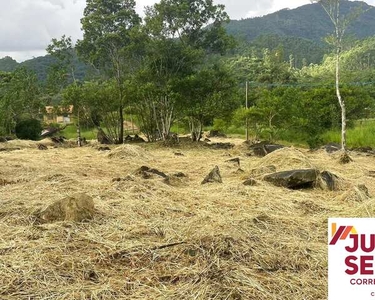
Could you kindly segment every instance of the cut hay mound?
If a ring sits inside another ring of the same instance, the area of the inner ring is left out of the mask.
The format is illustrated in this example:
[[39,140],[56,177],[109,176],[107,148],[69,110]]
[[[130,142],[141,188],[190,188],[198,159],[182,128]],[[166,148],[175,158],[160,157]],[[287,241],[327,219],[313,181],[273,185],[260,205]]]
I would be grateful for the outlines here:
[[87,195],[83,193],[79,193],[68,197],[64,198],[53,203],[41,212],[37,212],[35,215],[40,223],[49,223],[59,221],[67,221],[80,222],[94,218],[93,217],[95,208],[93,199]]
[[23,149],[36,148],[36,146],[37,142],[28,140],[13,140],[3,144],[2,145],[0,148],[17,149]]
[[276,167],[277,171],[283,171],[297,169],[313,169],[315,168],[304,154],[300,151],[296,149],[292,148],[284,148],[273,152],[262,158],[259,164],[259,167],[274,166]]
[[112,150],[107,156],[110,158],[124,159],[135,158],[135,157],[140,158],[146,158],[150,156],[151,155],[145,151],[147,150],[145,150],[139,146],[131,145],[122,145]]
[[343,201],[350,201],[361,202],[366,201],[371,199],[371,196],[367,187],[363,184],[359,185],[352,187],[352,189],[344,193],[340,198]]
[[49,138],[44,138],[44,139],[39,141],[39,143],[44,145],[48,147],[48,146],[52,147],[56,144]]

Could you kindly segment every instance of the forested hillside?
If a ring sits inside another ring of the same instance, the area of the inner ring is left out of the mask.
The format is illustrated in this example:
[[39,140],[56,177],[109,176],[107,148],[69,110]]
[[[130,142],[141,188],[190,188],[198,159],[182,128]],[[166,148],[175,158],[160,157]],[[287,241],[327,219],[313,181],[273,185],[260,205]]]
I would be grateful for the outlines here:
[[278,50],[282,60],[289,62],[292,60],[292,67],[301,68],[312,63],[316,64],[321,62],[325,54],[329,53],[329,48],[327,44],[321,43],[303,38],[288,36],[269,34],[271,35],[261,35],[251,42],[242,41],[238,49],[238,54],[247,54],[254,51],[259,54],[264,50],[262,49]]
[[[357,83],[361,82],[364,84],[372,83],[375,79],[375,36],[367,39],[355,42],[350,49],[348,49],[342,53],[341,60],[341,64],[343,71],[342,78],[345,83]],[[335,66],[335,57],[332,55],[327,55],[322,63],[309,66],[301,69],[301,78],[309,79],[313,78],[317,81],[325,80],[325,78],[332,80],[334,76]]]
[[8,56],[4,57],[5,58],[0,59],[0,70],[6,72],[11,72],[15,70],[19,65],[16,60]]
[[[226,26],[228,33],[244,38],[248,41],[252,41],[260,36],[269,34],[276,35],[296,37],[302,38],[319,42],[328,34],[332,33],[334,29],[332,24],[322,7],[318,4],[309,4],[292,10],[286,9],[261,17],[247,19],[236,21],[232,21]],[[354,1],[356,2],[346,1],[342,1],[341,6],[341,14],[346,15],[354,8],[362,6],[365,12],[360,18],[349,27],[348,34],[353,34],[358,38],[365,38],[375,34],[375,10],[369,10],[370,6],[364,2]]]
[[[10,57],[5,57],[0,60],[0,71],[11,72],[15,70],[20,67],[25,67],[36,73],[38,79],[43,82],[47,80],[47,75],[50,68],[58,61],[54,58],[49,55],[44,56],[35,58],[19,63]],[[81,62],[76,58],[74,62],[75,64],[76,76],[79,80],[84,78],[88,68],[85,64]]]
[[[228,33],[234,36],[241,41],[240,53],[246,53],[246,49],[252,48],[259,49],[267,48],[271,50],[278,49],[283,49],[282,55],[285,61],[289,61],[290,55],[293,55],[294,66],[299,68],[312,63],[316,64],[321,62],[324,56],[329,50],[325,38],[334,31],[333,26],[322,7],[318,4],[309,4],[292,10],[286,9],[261,17],[239,20],[240,21],[233,20],[226,26]],[[348,36],[352,36],[358,39],[363,39],[375,35],[375,10],[370,6],[364,2],[342,1],[341,8],[341,13],[345,15],[361,6],[364,12],[359,19],[351,24],[348,29]]]
[[[278,49],[281,55],[283,60],[288,62],[292,59],[294,67],[301,68],[312,63],[316,64],[321,62],[325,54],[329,53],[328,45],[323,41],[327,35],[333,31],[332,24],[319,4],[310,4],[291,10],[286,9],[261,17],[239,20],[240,21],[233,20],[225,26],[229,34],[235,37],[238,41],[238,45],[235,51],[236,54],[248,54],[255,51],[259,54],[266,48],[273,50]],[[342,1],[342,13],[345,14],[361,5],[366,12],[355,22],[348,28],[348,33],[360,39],[363,39],[375,35],[375,11],[367,4],[363,2]],[[37,76],[39,80],[46,81],[49,68],[56,62],[51,56],[47,56],[35,58],[21,63],[18,63],[10,57],[0,58],[0,71],[8,72],[13,71],[18,67],[24,66],[36,72]],[[83,79],[87,70],[87,66],[75,59],[75,65],[76,75],[78,79]]]

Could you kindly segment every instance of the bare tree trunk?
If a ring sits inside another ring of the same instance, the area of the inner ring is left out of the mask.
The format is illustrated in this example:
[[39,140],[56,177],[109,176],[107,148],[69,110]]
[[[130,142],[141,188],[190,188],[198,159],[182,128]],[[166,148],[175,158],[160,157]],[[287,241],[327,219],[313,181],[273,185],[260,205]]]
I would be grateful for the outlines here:
[[124,119],[123,110],[123,106],[121,105],[119,109],[119,120],[120,124],[119,125],[119,141],[118,139],[119,144],[123,144],[124,140]]
[[160,96],[157,101],[158,102],[153,102],[153,105],[154,117],[157,125],[157,129],[161,138],[165,141],[169,138],[170,134],[171,127],[173,122],[174,108],[174,106],[170,99],[166,96]]
[[82,145],[81,131],[80,122],[80,111],[78,108],[78,113],[77,128],[77,136],[78,134],[77,139],[78,140],[77,143],[80,148]]
[[[246,116],[246,141],[249,141],[249,119],[247,113]],[[246,109],[248,113],[248,81],[246,81]]]
[[192,141],[197,142],[199,142],[202,138],[202,134],[203,122],[199,119],[192,117],[191,117],[189,122],[190,124],[191,137]]
[[[342,128],[341,133],[341,146],[343,151],[346,151],[346,108],[345,103],[341,96],[340,89],[340,56],[341,52],[342,40],[345,29],[340,27],[340,0],[337,0],[336,5],[336,27],[335,25],[336,31],[336,86],[336,92],[337,96],[341,109]],[[342,32],[339,32],[341,28]]]
[[346,108],[344,100],[342,98],[340,91],[340,50],[338,47],[336,55],[336,93],[341,109],[341,120],[342,124],[341,135],[341,144],[342,150],[346,151]]
[[201,121],[199,121],[199,130],[198,137],[197,141],[199,142],[201,140],[202,136],[202,130],[203,124],[202,126],[203,122]]

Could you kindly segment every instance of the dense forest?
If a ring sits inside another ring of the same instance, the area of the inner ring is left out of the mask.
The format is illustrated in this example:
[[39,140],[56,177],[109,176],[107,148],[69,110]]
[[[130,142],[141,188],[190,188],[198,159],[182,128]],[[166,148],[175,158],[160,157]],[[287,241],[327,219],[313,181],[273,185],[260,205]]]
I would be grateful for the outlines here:
[[[164,0],[147,9],[143,21],[135,11],[135,1],[112,1],[92,1],[88,3],[82,21],[84,36],[74,47],[69,37],[53,39],[47,50],[49,54],[20,64],[7,56],[0,61],[0,134],[13,134],[18,123],[28,119],[38,119],[45,104],[74,105],[76,114],[81,116],[80,122],[88,126],[101,128],[113,143],[122,143],[124,114],[132,115],[142,131],[151,142],[158,139],[168,140],[176,122],[189,131],[193,140],[200,141],[203,127],[210,126],[223,130],[242,128],[247,118],[253,137],[274,140],[279,139],[302,142],[314,147],[320,144],[324,133],[340,127],[340,109],[334,91],[335,61],[332,46],[324,40],[333,30],[329,18],[318,4],[311,4],[292,10],[283,10],[264,17],[231,22],[222,5],[213,5],[210,1],[192,1]],[[346,100],[349,125],[360,119],[374,117],[374,94],[371,87],[374,82],[375,52],[375,12],[362,2],[363,13],[349,28],[349,34],[341,55],[342,69],[342,93]],[[342,1],[342,14],[347,14],[362,3]],[[244,107],[245,82],[249,83],[248,109]],[[95,28],[102,28],[100,35]]]
[[[231,21],[226,27],[229,34],[238,35],[243,37],[248,41],[252,41],[259,36],[272,34],[273,35],[298,37],[322,43],[324,38],[335,29],[320,4],[315,3],[302,6],[293,10],[286,9],[270,14],[266,16],[236,21]],[[370,9],[372,7],[364,2],[341,1],[341,14],[346,15],[351,11],[359,7],[363,9],[363,14],[354,22],[348,27],[348,35],[354,35],[360,39],[375,35],[375,11]]]
[[[38,57],[20,63],[8,56],[0,59],[0,71],[9,72],[15,71],[18,68],[24,67],[34,72],[37,76],[38,80],[45,82],[48,76],[48,73],[53,66],[57,63],[57,59],[49,55]],[[89,67],[84,63],[75,58],[75,65],[77,77],[81,79],[84,79],[89,69]]]

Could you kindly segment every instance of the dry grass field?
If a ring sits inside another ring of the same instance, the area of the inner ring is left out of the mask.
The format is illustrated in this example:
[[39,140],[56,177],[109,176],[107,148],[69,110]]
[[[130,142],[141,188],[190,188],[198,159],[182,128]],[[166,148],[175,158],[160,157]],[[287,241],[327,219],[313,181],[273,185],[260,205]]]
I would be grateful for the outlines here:
[[[0,147],[18,147],[22,150],[0,153],[0,299],[263,299],[309,299],[327,299],[327,217],[371,217],[375,215],[375,200],[357,201],[348,196],[355,185],[365,183],[371,194],[375,194],[375,183],[369,172],[375,170],[375,157],[352,153],[354,162],[345,166],[338,163],[337,157],[320,150],[314,153],[303,149],[279,150],[263,158],[248,156],[240,140],[231,139],[237,146],[231,150],[213,150],[205,147],[186,145],[179,148],[166,148],[154,145],[112,147],[112,152],[98,151],[95,145],[78,148],[54,148],[44,141],[50,148],[46,151],[37,150],[35,143],[15,141],[4,143]],[[315,166],[321,170],[328,170],[345,179],[345,188],[339,191],[329,192],[318,189],[292,190],[273,186],[259,179],[256,186],[246,186],[241,183],[249,177],[252,169],[274,164],[278,171],[299,167]],[[79,192],[91,196],[95,204],[95,215],[92,220],[80,223],[66,222],[38,223],[33,216],[35,212],[58,200]],[[169,175],[182,172],[188,177],[172,177],[169,183],[156,174],[146,179],[134,172],[142,166],[155,168]],[[201,185],[201,181],[217,164],[224,182]],[[237,165],[225,160],[240,157],[242,173]]]

